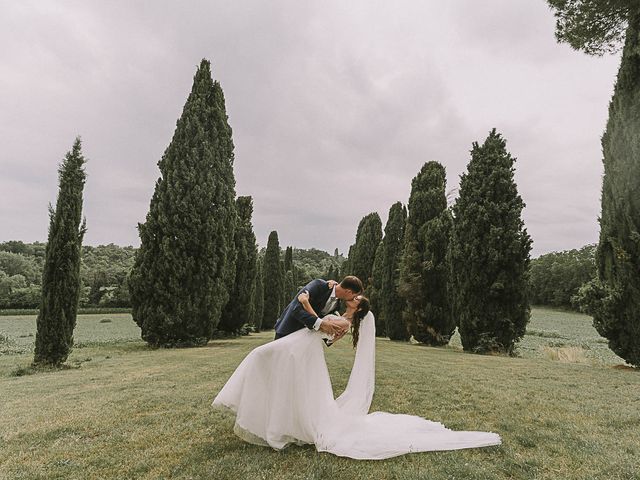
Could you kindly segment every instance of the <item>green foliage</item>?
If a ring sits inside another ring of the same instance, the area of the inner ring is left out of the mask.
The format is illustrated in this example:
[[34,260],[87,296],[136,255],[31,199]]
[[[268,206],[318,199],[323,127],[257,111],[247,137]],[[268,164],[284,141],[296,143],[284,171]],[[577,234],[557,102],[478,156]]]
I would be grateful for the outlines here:
[[600,236],[596,254],[598,279],[590,284],[581,292],[582,302],[586,309],[594,318],[594,325],[600,334],[608,339],[610,348],[618,355],[633,365],[640,366],[640,251],[640,150],[640,42],[640,13],[631,19],[613,97],[609,107],[609,117],[605,133],[602,138],[604,170],[600,223]]
[[285,291],[284,305],[288,304],[299,289],[298,287],[297,270],[293,257],[293,247],[290,246],[285,249],[284,268],[284,293]]
[[112,244],[96,246],[83,246],[82,252],[81,276],[83,285],[89,288],[86,300],[81,300],[81,305],[92,305],[108,307],[123,307],[130,306],[130,297],[127,277],[133,266],[136,250],[133,246],[122,247]]
[[531,304],[546,305],[565,308],[576,307],[573,299],[583,285],[593,279],[596,273],[595,260],[595,245],[587,245],[578,250],[576,249],[559,252],[552,252],[541,256],[531,261],[529,283]]
[[599,55],[616,51],[624,40],[625,32],[630,14],[639,13],[640,9],[637,0],[547,0],[556,17],[556,40],[567,43],[574,49],[581,50],[590,55]]
[[349,253],[347,271],[342,274],[355,275],[362,281],[367,292],[372,279],[372,273],[376,250],[382,238],[382,222],[377,212],[373,212],[362,218],[358,226],[355,242],[350,248]]
[[284,286],[283,269],[281,266],[280,249],[277,231],[272,231],[269,236],[264,258],[263,272],[264,286],[264,297],[263,316],[261,328],[263,330],[273,328],[283,308],[283,296]]
[[350,259],[352,258],[354,250],[354,245],[351,245],[349,249],[347,258],[345,260],[342,264],[340,268],[340,277],[344,277],[352,274],[351,266],[351,262]]
[[399,284],[399,293],[406,301],[403,317],[409,332],[419,342],[435,346],[444,345],[448,343],[455,329],[455,321],[451,314],[450,301],[447,291],[448,273],[446,258],[451,225],[451,212],[447,209],[446,188],[446,176],[444,167],[437,162],[432,161],[424,164],[420,171],[412,181],[412,187],[408,205],[408,215],[404,237],[404,249],[402,254]]
[[138,225],[141,242],[129,282],[131,295],[133,318],[141,328],[143,339],[153,346],[184,346],[204,344],[210,339],[219,321],[222,309],[229,299],[229,286],[233,284],[235,273],[234,235],[236,226],[235,183],[233,172],[233,144],[224,106],[224,97],[219,84],[212,81],[209,61],[203,59],[195,75],[192,89],[176,127],[173,138],[158,164],[162,175],[157,181],[145,223]]
[[55,210],[49,206],[50,221],[42,281],[42,294],[39,312],[36,322],[37,328],[35,343],[34,364],[58,366],[65,362],[72,348],[80,290],[80,270],[82,241],[86,230],[86,222],[81,222],[84,184],[86,179],[84,168],[86,161],[82,154],[80,138],[76,138],[71,151],[67,153],[59,169],[59,190]]
[[400,269],[400,262],[403,254],[407,209],[400,202],[396,202],[390,209],[387,223],[385,227],[382,255],[383,259],[381,272],[378,315],[382,316],[385,323],[385,330],[388,337],[392,340],[407,341],[410,336],[403,315],[403,311],[405,307],[405,301],[399,293]]
[[335,265],[331,264],[325,276],[319,277],[328,280],[336,280],[339,276],[338,268],[337,268],[333,266]]
[[284,309],[284,308],[290,301],[288,297],[286,287],[287,289],[286,282],[286,273],[284,267],[284,261],[281,254],[279,269],[279,273],[281,281],[280,298],[280,310]]
[[310,281],[317,278],[325,278],[331,267],[334,273],[334,279],[339,281],[339,269],[345,260],[343,255],[333,256],[326,252],[315,248],[307,249],[303,249],[293,248],[293,263],[295,270],[295,281],[296,287],[301,287],[305,285]]
[[0,251],[0,271],[3,272],[10,277],[17,275],[21,275],[26,282],[24,286],[32,284],[38,284],[41,282],[42,270],[42,263],[39,264],[34,257],[28,254],[19,253],[15,253],[7,251]]
[[254,295],[257,251],[256,240],[251,221],[253,210],[252,198],[248,196],[241,196],[236,200],[237,220],[237,226],[234,237],[234,245],[237,256],[236,265],[235,279],[229,300],[226,306],[223,310],[218,328],[226,332],[235,333],[239,332],[243,325],[249,321],[253,304],[252,299]]
[[252,313],[252,323],[256,331],[260,331],[262,327],[264,304],[263,262],[263,258],[259,257],[258,256],[256,264],[256,272],[254,276],[254,290],[253,303],[254,305]]
[[376,312],[375,318],[376,330],[376,336],[386,337],[387,335],[385,319],[381,309],[380,300],[382,273],[384,258],[384,248],[383,241],[380,241],[375,251],[374,263],[372,271],[371,282],[365,292],[365,294],[370,300],[371,309]]
[[285,272],[284,279],[284,291],[285,293],[284,302],[282,306],[284,308],[291,300],[295,294],[298,290],[296,285],[294,283],[293,275],[291,270]]
[[290,246],[288,246],[285,251],[284,264],[284,270],[285,272],[290,271],[292,271],[293,267],[293,248]]
[[530,313],[527,290],[531,242],[521,217],[524,204],[518,193],[514,178],[514,158],[507,152],[505,140],[493,129],[482,146],[474,141],[467,172],[461,176],[459,196],[453,208],[454,225],[449,254],[451,273],[451,295],[464,350],[480,353],[494,351],[512,353],[516,342],[524,336]]

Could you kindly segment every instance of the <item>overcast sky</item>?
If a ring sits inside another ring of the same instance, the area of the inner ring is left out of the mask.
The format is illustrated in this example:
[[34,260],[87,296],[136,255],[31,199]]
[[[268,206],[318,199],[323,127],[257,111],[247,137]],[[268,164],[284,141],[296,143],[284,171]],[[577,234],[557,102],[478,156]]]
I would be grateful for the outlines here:
[[213,73],[224,89],[235,145],[237,194],[254,196],[254,226],[259,244],[265,245],[270,230],[278,230],[281,245],[345,251],[354,240],[359,219],[376,210],[386,223],[389,207],[398,200],[407,203],[412,179],[425,161],[436,160],[446,166],[449,189],[456,187],[467,165],[472,141],[482,142],[494,126],[503,134],[516,161],[516,181],[526,206],[522,217],[534,242],[532,256],[597,242],[602,168],[600,143],[620,56],[590,57],[555,42],[553,17],[544,0],[354,1],[90,1],[0,0],[0,240],[46,241],[49,202],[55,203],[58,165],[78,134],[82,136],[88,177],[85,189],[86,244],[139,245],[136,223],[144,220],[159,171],[156,165],[171,138],[201,58],[210,59]]

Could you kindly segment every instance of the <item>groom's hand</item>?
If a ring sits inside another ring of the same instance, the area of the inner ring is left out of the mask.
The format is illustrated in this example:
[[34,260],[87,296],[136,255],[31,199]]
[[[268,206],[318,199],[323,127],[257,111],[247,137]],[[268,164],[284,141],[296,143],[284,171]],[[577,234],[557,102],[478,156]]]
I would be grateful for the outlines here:
[[318,328],[319,328],[319,330],[330,335],[332,335],[337,336],[341,330],[337,325],[333,324],[327,320],[323,320]]
[[338,333],[335,336],[333,340],[333,343],[337,342],[339,340],[347,333],[347,329],[340,329]]

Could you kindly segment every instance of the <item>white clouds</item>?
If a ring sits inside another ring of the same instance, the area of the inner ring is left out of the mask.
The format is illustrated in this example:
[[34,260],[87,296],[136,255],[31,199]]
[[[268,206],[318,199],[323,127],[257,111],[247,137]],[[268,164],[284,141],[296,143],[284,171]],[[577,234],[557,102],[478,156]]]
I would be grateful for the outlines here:
[[426,160],[438,160],[446,166],[451,189],[466,166],[472,141],[482,141],[494,125],[505,135],[511,153],[518,158],[516,178],[526,206],[525,220],[534,240],[534,254],[578,246],[597,239],[601,168],[599,139],[603,129],[618,58],[590,58],[554,42],[552,16],[544,2],[514,2],[510,0],[433,2],[323,2],[319,4],[292,1],[270,2],[52,2],[5,2],[0,8],[0,42],[9,48],[0,51],[0,130],[3,140],[0,185],[0,239],[45,240],[47,224],[46,201],[55,202],[56,166],[78,133],[83,136],[88,175],[85,199],[89,243],[138,244],[136,223],[143,221],[158,173],[157,164],[172,135],[200,58],[207,57],[224,89],[235,141],[237,192],[254,196],[254,223],[259,242],[264,244],[270,230],[277,229],[283,244],[343,251],[351,244],[360,217],[377,210],[384,221],[391,203],[408,198],[411,180]]

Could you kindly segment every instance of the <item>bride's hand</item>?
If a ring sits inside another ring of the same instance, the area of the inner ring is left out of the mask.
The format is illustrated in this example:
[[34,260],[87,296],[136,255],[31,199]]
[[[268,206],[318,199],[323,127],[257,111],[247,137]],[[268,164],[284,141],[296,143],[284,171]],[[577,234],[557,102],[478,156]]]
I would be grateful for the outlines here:
[[328,287],[331,289],[333,289],[338,283],[337,281],[333,280],[327,280]]
[[334,343],[341,339],[347,332],[349,330],[341,328],[338,332],[334,337],[333,342]]
[[309,295],[308,291],[307,292],[306,290],[297,297],[299,302],[303,304],[308,303],[309,299]]

